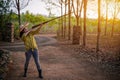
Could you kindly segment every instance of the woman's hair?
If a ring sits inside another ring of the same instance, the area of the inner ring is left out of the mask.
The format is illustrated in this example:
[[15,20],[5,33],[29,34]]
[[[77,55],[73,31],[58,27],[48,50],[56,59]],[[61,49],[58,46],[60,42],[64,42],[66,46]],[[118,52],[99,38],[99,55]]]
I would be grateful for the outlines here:
[[24,28],[20,33],[20,38],[21,38],[24,32]]

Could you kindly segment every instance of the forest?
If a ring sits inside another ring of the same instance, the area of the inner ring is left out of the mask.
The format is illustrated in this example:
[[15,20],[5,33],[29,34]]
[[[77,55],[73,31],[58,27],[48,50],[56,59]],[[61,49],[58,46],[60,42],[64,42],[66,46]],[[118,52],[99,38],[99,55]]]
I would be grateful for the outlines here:
[[[0,3],[0,41],[4,41],[4,37],[9,34],[5,34],[6,28],[6,24],[11,22],[14,26],[14,37],[15,41],[20,41],[19,33],[20,26],[26,22],[30,23],[28,27],[30,29],[35,25],[42,23],[46,21],[53,20],[49,22],[45,24],[44,24],[40,31],[40,35],[48,35],[46,36],[52,35],[56,35],[53,38],[59,42],[61,47],[66,47],[74,51],[75,54],[71,54],[76,58],[80,60],[81,56],[85,56],[86,60],[88,59],[96,64],[101,64],[101,63],[106,66],[107,64],[107,70],[112,68],[110,76],[113,72],[113,77],[110,79],[103,79],[106,80],[119,80],[120,76],[116,74],[118,74],[120,69],[120,18],[120,0],[41,0],[37,1],[40,3],[44,3],[45,4],[45,8],[48,13],[48,15],[42,14],[35,14],[26,9],[26,12],[21,12],[34,0],[1,0]],[[54,9],[58,9],[59,11],[59,15],[55,15],[53,11]],[[50,44],[50,46],[56,45],[54,44]],[[44,50],[43,48],[43,52],[44,54]],[[55,50],[57,51],[56,47]],[[63,48],[61,49],[64,50]],[[86,80],[88,79],[83,79]]]

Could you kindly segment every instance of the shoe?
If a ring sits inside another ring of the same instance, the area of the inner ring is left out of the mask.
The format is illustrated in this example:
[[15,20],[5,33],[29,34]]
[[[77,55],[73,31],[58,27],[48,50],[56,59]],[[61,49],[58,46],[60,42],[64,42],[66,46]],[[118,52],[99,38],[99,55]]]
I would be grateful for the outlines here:
[[39,78],[43,79],[42,72],[42,70],[38,70],[39,74]]
[[24,69],[24,73],[23,77],[27,77],[26,73],[27,75],[27,69]]

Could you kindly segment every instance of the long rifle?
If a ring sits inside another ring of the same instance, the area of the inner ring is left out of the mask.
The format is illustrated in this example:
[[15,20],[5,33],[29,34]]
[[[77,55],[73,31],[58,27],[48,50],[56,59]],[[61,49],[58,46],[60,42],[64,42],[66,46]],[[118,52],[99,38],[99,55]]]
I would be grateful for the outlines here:
[[65,16],[69,15],[70,13],[63,15],[49,20],[36,25],[32,26],[32,28],[35,28],[41,25],[42,23],[42,25],[54,20],[62,17]]

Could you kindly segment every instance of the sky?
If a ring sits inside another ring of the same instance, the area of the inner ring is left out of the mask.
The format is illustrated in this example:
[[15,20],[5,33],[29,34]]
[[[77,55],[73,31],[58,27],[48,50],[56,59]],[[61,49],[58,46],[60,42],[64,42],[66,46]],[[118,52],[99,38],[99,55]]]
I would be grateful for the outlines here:
[[[24,13],[28,10],[30,13],[37,14],[47,15],[48,17],[49,14],[47,10],[46,9],[46,4],[40,0],[31,0],[28,5],[29,6],[25,7],[22,11],[21,9],[21,13]],[[88,0],[87,9],[87,17],[90,18],[97,18],[98,17],[97,10],[98,9],[97,6],[97,0]],[[56,16],[60,16],[61,12],[60,8],[58,6],[57,8],[53,8],[51,12],[53,13],[51,14],[54,14]],[[113,16],[112,11],[115,10],[110,7],[114,4],[111,4],[109,5],[108,18],[112,18],[112,14]],[[105,9],[106,11],[105,7],[106,8],[104,3],[102,3],[101,8],[101,16],[104,16],[105,18]],[[120,19],[120,14],[118,16]],[[56,1],[58,0],[53,0]],[[64,10],[63,11],[64,13]],[[83,14],[82,15],[83,17]]]
[[[47,15],[48,17],[49,14],[47,10],[46,11],[46,7],[45,3],[40,0],[31,0],[28,5],[29,6],[25,7],[22,11],[21,9],[21,12],[26,12],[27,10],[31,13],[36,14],[40,14]],[[56,8],[57,9],[53,9],[52,12],[54,14],[57,16],[61,15],[60,14],[60,9]]]
[[20,11],[22,12],[26,12],[27,10],[31,13],[38,14],[43,14],[47,15],[48,12],[47,11],[45,8],[45,4],[43,2],[39,2],[39,0],[34,0],[30,1],[27,7],[26,7],[22,10]]

